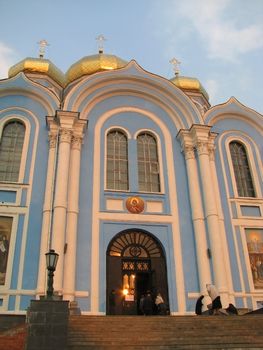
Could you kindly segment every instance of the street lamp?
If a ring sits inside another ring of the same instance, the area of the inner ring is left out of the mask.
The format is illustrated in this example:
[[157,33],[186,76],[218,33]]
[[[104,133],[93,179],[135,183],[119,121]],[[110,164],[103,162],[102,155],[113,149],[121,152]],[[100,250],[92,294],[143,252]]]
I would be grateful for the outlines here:
[[44,254],[46,255],[46,265],[48,272],[47,291],[47,298],[52,300],[54,288],[53,287],[53,281],[54,271],[55,271],[59,255],[52,249],[50,249],[48,253]]

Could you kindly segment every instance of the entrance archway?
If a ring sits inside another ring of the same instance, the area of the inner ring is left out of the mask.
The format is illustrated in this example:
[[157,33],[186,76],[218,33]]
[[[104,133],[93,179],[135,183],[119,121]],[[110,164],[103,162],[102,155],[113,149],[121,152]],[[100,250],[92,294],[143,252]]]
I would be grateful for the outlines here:
[[129,230],[123,231],[116,235],[111,241],[108,246],[107,255],[107,314],[130,314],[137,315],[141,314],[139,302],[141,295],[150,290],[154,298],[159,291],[168,304],[168,294],[167,281],[166,262],[164,252],[161,243],[149,233],[141,230]]

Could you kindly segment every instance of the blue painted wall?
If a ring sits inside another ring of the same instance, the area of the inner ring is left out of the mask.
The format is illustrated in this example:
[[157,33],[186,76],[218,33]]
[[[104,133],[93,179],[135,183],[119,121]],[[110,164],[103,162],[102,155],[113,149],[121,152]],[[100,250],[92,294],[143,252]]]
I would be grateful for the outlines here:
[[8,191],[0,190],[0,202],[3,203],[15,203],[16,201],[16,191]]

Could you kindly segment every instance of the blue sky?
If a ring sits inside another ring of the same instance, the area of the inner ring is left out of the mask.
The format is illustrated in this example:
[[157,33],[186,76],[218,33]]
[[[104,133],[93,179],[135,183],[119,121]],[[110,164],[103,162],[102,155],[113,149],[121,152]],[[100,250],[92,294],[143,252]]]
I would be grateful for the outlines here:
[[38,57],[38,40],[45,39],[51,44],[47,48],[45,57],[49,59],[64,72],[74,63],[84,56],[97,53],[97,43],[95,39],[101,33],[107,38],[104,51],[128,60],[135,59],[145,70],[171,79],[174,73],[170,61],[174,56],[181,61],[180,74],[198,78],[209,93],[211,105],[222,103],[234,96],[242,103],[263,114],[263,0],[117,0],[42,0],[0,0],[0,78],[6,78],[9,67],[26,57]]

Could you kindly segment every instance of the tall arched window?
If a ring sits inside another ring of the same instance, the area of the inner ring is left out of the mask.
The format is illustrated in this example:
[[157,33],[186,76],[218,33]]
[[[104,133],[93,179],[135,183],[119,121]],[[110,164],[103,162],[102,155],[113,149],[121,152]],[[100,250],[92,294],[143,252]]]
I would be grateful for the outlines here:
[[255,193],[251,174],[245,147],[239,142],[234,141],[229,144],[235,177],[238,194],[241,197],[255,197]]
[[155,139],[151,134],[147,133],[141,133],[137,138],[137,148],[138,166],[138,170],[139,190],[147,192],[160,192],[160,184],[159,167],[157,147],[157,143]]
[[127,139],[126,135],[122,132],[118,130],[115,130],[108,133],[107,138],[107,179],[106,181],[107,185],[107,189],[116,190],[128,190],[128,146]]
[[5,125],[2,134],[0,144],[0,181],[17,182],[19,177],[19,173],[24,140],[25,130],[25,126],[19,121],[11,121]]

